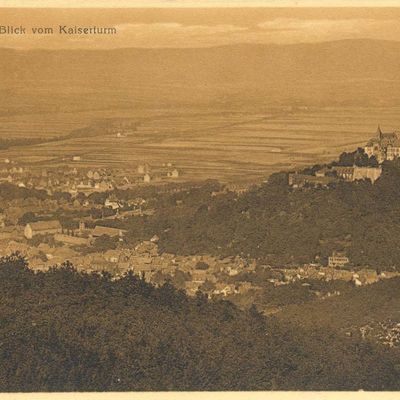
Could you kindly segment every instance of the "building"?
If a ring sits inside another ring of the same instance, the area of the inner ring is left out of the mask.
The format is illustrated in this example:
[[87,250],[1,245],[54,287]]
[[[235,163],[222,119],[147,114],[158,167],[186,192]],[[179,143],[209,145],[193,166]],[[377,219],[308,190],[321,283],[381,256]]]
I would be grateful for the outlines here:
[[149,183],[151,180],[151,178],[149,174],[145,174],[143,178],[143,180],[145,183]]
[[328,259],[328,266],[332,268],[343,267],[347,265],[350,261],[348,257],[343,253],[334,251],[330,257]]
[[354,169],[353,176],[353,180],[357,180],[368,179],[373,183],[381,176],[382,172],[382,167],[361,167],[355,166]]
[[382,172],[382,167],[365,167],[354,166],[350,167],[332,167],[332,171],[336,172],[337,176],[342,179],[348,181],[352,181],[368,179],[373,183],[381,176]]
[[179,176],[179,171],[176,169],[175,168],[172,172],[168,172],[167,176],[171,178],[178,178]]
[[36,235],[56,234],[62,232],[62,228],[60,222],[57,220],[50,221],[43,221],[28,223],[25,227],[24,232],[24,236],[28,239],[32,239]]
[[55,241],[63,243],[67,245],[78,246],[87,246],[90,244],[88,238],[86,238],[74,236],[62,234],[58,233],[54,235],[54,239]]
[[150,172],[150,168],[148,164],[140,164],[142,165],[138,165],[137,169],[137,173],[140,174],[146,174]]
[[98,181],[101,179],[101,176],[99,172],[97,171],[96,170],[93,174],[93,178],[92,178],[93,180]]
[[354,179],[354,167],[344,166],[339,166],[337,167],[333,167],[332,170],[333,171],[336,173],[337,177],[347,181],[353,181]]
[[102,226],[97,225],[93,230],[91,235],[93,236],[91,237],[99,237],[105,235],[111,237],[115,237],[120,236],[118,237],[123,237],[126,232],[126,231],[121,229]]
[[383,133],[378,125],[378,127],[375,138],[370,139],[364,148],[365,153],[370,157],[375,156],[378,162],[381,163],[386,160],[392,160],[400,156],[400,139],[398,133],[394,132],[390,133]]
[[121,208],[121,204],[118,201],[110,199],[106,199],[104,205],[105,207],[110,208],[113,210],[117,210],[117,209]]

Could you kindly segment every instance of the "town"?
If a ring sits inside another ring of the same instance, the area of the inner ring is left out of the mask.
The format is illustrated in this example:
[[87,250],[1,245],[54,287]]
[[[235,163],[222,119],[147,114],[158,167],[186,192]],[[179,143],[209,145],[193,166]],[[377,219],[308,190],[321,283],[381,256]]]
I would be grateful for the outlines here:
[[[247,303],[253,301],[267,288],[298,284],[308,288],[310,280],[325,282],[341,281],[356,287],[372,283],[399,275],[397,271],[376,270],[367,266],[355,269],[350,258],[343,252],[334,250],[324,263],[316,257],[315,262],[292,266],[263,264],[257,259],[241,255],[231,256],[204,254],[181,255],[160,250],[157,232],[150,232],[146,240],[139,240],[125,227],[128,222],[140,219],[146,223],[146,218],[155,214],[157,205],[152,199],[164,193],[187,193],[200,185],[182,180],[182,172],[172,161],[155,167],[142,163],[131,170],[95,169],[80,168],[73,165],[81,161],[81,157],[73,156],[65,166],[50,168],[22,166],[10,159],[5,159],[0,172],[2,198],[7,199],[0,213],[0,240],[1,256],[18,253],[26,257],[32,269],[42,271],[69,261],[79,270],[90,272],[108,272],[117,278],[130,271],[157,285],[169,281],[192,297],[200,290],[210,296],[228,297],[234,301]],[[352,182],[367,179],[373,184],[381,175],[383,161],[392,160],[400,154],[400,144],[396,134],[385,134],[378,128],[377,136],[368,143],[363,150],[363,166],[331,165],[288,174],[288,184],[294,190],[317,185],[323,187],[340,180]],[[233,185],[218,185],[207,194],[214,198],[229,193],[240,196],[247,190]],[[315,297],[337,295],[341,292],[335,289],[323,291],[309,288]],[[182,206],[183,200],[176,200],[175,208]]]

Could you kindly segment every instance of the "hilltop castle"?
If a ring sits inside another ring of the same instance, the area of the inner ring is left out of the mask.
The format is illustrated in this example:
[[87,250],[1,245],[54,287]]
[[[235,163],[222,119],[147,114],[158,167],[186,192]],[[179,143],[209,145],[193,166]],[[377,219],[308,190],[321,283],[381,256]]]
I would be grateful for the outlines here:
[[383,133],[380,128],[380,126],[378,126],[376,137],[370,139],[366,146],[364,148],[365,153],[370,157],[375,156],[378,162],[381,163],[386,160],[392,160],[400,156],[400,138],[396,132],[390,133]]

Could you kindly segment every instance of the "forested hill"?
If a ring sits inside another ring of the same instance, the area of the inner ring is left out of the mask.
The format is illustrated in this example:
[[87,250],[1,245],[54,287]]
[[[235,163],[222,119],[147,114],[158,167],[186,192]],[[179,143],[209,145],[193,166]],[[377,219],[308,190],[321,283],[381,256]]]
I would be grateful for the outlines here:
[[[370,181],[344,182],[332,183],[329,188],[310,188],[295,190],[288,186],[287,173],[278,173],[271,176],[268,183],[258,186],[239,196],[232,193],[213,197],[202,195],[201,190],[193,191],[188,195],[179,193],[171,195],[166,199],[160,199],[156,205],[157,213],[153,218],[125,222],[125,226],[131,233],[131,237],[142,237],[157,233],[160,237],[160,245],[163,250],[177,254],[182,253],[191,254],[212,253],[218,255],[241,255],[258,259],[272,265],[297,265],[318,259],[324,261],[333,250],[345,251],[354,265],[381,268],[400,267],[400,179],[400,161],[384,162],[382,176],[372,185]],[[177,200],[184,203],[180,206],[174,205]]]
[[312,329],[318,320],[318,325],[333,331],[348,331],[352,328],[357,328],[369,324],[373,325],[381,322],[390,321],[397,323],[399,319],[400,298],[398,294],[400,287],[400,278],[394,278],[385,280],[349,291],[340,295],[328,298],[324,301],[316,301],[305,304],[297,305],[295,304],[285,307],[285,311],[279,314],[280,319],[295,326],[299,324],[305,327]]
[[166,284],[157,288],[130,274],[118,280],[113,280],[106,274],[91,274],[79,273],[69,264],[46,272],[34,273],[27,266],[25,261],[17,256],[0,259],[0,391],[115,391],[160,390],[356,390],[399,390],[400,374],[397,364],[398,356],[396,349],[390,351],[366,341],[360,342],[350,338],[342,338],[331,330],[315,330],[289,329],[273,319],[267,320],[253,308],[243,312],[227,301],[208,301],[200,292],[194,299]]

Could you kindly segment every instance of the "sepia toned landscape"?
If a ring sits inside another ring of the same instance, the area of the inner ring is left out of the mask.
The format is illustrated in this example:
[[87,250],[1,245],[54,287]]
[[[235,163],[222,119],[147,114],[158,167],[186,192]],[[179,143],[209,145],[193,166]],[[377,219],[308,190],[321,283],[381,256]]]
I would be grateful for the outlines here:
[[190,8],[0,9],[0,392],[250,391],[398,391],[400,387],[400,61],[400,8]]

